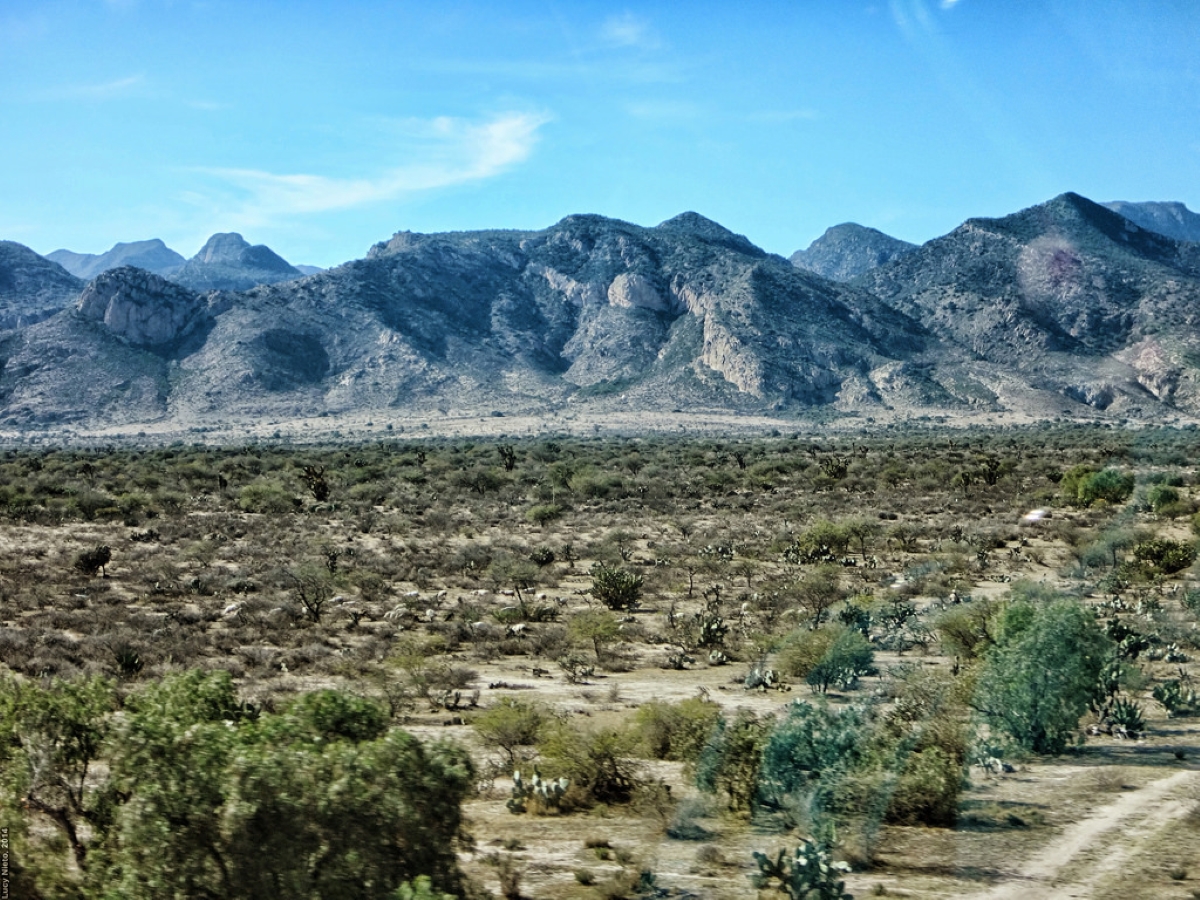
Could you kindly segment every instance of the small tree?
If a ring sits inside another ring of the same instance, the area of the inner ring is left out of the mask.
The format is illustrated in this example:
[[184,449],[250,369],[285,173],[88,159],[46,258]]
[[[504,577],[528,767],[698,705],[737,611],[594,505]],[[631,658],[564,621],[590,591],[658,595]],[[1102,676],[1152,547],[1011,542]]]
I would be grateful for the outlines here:
[[99,545],[79,554],[74,561],[74,567],[87,575],[104,574],[105,567],[111,560],[111,548],[107,545]]
[[497,746],[506,753],[509,766],[515,766],[517,749],[523,746],[530,746],[537,743],[540,733],[550,720],[549,714],[540,704],[504,697],[474,718],[471,724],[487,744]]
[[1044,606],[1021,602],[1011,604],[1002,617],[997,644],[987,652],[973,704],[986,720],[1008,732],[1020,745],[1036,753],[1061,754],[1089,704],[1102,699],[1100,675],[1112,656],[1113,646],[1088,610],[1073,600],[1061,599]]
[[572,617],[568,623],[568,634],[574,642],[589,644],[594,651],[598,663],[602,663],[605,655],[605,648],[621,636],[619,622],[610,610],[587,609]]

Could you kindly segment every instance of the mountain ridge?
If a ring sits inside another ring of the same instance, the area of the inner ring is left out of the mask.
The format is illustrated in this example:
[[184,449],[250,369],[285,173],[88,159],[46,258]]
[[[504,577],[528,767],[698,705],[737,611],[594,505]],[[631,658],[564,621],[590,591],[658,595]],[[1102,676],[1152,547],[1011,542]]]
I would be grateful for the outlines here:
[[[696,414],[900,418],[922,415],[1200,416],[1200,252],[1200,246],[1153,232],[1077,194],[1068,193],[1002,218],[971,218],[948,234],[903,252],[843,283],[809,272],[692,211],[648,227],[592,214],[569,215],[548,228],[427,234],[399,232],[371,247],[364,258],[305,277],[275,254],[232,233],[214,235],[191,262],[202,275],[190,287],[129,266],[108,271],[85,285],[56,266],[61,291],[75,292],[68,309],[16,327],[0,341],[0,427],[99,427],[140,422],[209,423],[371,415],[663,415],[682,409]],[[224,267],[249,265],[280,278],[240,290],[220,287]]]

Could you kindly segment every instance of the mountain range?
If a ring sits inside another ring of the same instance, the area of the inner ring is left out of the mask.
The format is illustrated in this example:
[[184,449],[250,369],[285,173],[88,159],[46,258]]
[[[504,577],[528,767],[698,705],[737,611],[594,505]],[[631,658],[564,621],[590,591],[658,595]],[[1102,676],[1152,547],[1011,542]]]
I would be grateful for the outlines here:
[[544,230],[400,234],[371,248],[365,258],[305,277],[265,247],[252,247],[238,235],[217,235],[169,278],[126,264],[84,282],[17,244],[0,244],[0,426],[8,430],[73,424],[83,429],[165,422],[179,426],[363,414],[416,416],[509,414],[669,412],[897,418],[919,415],[1114,416],[1153,419],[1200,416],[1200,246],[1147,229],[1113,210],[1071,193],[1001,219],[971,219],[949,234],[915,248],[861,225],[832,228],[801,258],[839,280],[800,267],[693,212],[649,228],[593,215],[574,215]]

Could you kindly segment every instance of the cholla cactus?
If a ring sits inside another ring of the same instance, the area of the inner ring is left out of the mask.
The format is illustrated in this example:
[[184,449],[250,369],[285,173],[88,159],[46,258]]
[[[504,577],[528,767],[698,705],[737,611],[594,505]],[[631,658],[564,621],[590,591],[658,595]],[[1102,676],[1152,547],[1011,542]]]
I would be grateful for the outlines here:
[[532,777],[527,783],[523,778],[519,770],[514,771],[512,795],[506,806],[514,814],[525,813],[531,804],[535,808],[534,812],[557,810],[560,806],[570,783],[566,777],[547,781],[542,779],[536,767]]
[[780,850],[775,860],[757,851],[753,855],[760,872],[751,876],[753,885],[759,889],[770,887],[774,881],[780,891],[793,900],[853,900],[853,896],[845,891],[845,881],[840,877],[849,871],[849,865],[843,861],[833,862],[827,846],[811,839],[805,839],[789,858],[784,850]]

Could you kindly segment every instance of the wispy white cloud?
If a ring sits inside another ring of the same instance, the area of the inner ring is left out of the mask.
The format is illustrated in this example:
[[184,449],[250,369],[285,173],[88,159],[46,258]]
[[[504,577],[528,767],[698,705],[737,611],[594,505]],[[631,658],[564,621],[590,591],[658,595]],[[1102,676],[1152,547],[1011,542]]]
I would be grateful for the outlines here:
[[812,109],[792,109],[790,110],[767,110],[748,113],[745,118],[750,122],[766,124],[784,124],[799,121],[809,121],[817,119],[819,115],[817,111]]
[[[407,124],[410,135],[425,144],[419,159],[369,178],[338,178],[315,174],[278,174],[257,169],[211,168],[198,170],[217,179],[227,191],[232,188],[237,197],[223,215],[240,226],[269,224],[285,216],[340,210],[400,198],[406,195],[492,178],[528,158],[538,139],[538,130],[550,119],[546,114],[511,113],[480,123],[445,117]],[[193,193],[193,202],[211,207],[215,199],[203,193]]]
[[658,100],[645,100],[628,103],[626,109],[630,116],[643,120],[665,122],[676,122],[700,119],[706,115],[705,109],[699,104],[688,101]]
[[138,74],[104,82],[84,84],[64,85],[44,89],[33,94],[32,99],[39,101],[89,100],[107,100],[126,96],[145,83],[144,75]]
[[631,13],[627,12],[620,15],[608,17],[601,26],[601,37],[608,44],[621,47],[633,47],[643,49],[657,49],[662,43],[648,21]]
[[957,5],[961,0],[941,0],[941,5],[940,3],[942,9],[950,9]]

